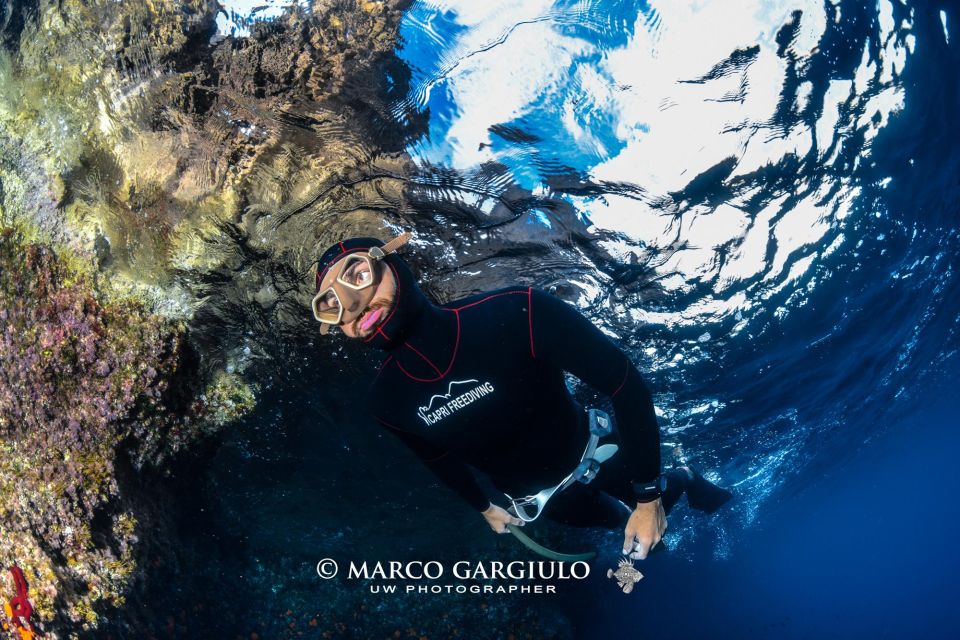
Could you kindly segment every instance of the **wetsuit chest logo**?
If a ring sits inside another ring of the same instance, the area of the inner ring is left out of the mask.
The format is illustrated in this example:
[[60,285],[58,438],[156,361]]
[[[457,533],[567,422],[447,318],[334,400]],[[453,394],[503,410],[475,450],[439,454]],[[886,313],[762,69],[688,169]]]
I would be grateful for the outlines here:
[[445,418],[454,414],[473,402],[494,392],[494,386],[489,382],[481,382],[476,379],[449,382],[446,394],[434,394],[425,406],[419,406],[417,414],[428,426],[434,424]]

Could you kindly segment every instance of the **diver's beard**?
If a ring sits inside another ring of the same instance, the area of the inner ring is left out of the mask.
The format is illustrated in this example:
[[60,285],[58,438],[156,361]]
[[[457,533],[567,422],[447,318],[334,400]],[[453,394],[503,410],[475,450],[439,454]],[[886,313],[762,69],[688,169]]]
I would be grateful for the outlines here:
[[381,310],[381,314],[374,325],[369,328],[371,333],[375,332],[376,328],[385,322],[394,305],[395,300],[382,299],[374,299],[367,307],[357,318],[353,320],[353,324],[354,332],[360,336],[364,335],[364,330],[360,328],[361,321],[365,316],[379,309]]

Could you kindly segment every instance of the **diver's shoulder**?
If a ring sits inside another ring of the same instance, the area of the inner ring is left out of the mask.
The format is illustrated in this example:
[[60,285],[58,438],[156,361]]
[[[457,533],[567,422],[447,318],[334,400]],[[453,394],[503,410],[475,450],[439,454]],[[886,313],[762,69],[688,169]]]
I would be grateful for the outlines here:
[[514,303],[525,305],[531,288],[524,286],[511,286],[488,291],[482,292],[452,301],[444,305],[445,308],[460,311],[471,309],[478,309],[498,305]]

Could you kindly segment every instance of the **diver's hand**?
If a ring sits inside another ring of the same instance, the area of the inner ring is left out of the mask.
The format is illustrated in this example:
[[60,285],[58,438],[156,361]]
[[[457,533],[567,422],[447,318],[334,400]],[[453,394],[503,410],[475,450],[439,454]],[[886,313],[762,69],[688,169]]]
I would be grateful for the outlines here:
[[493,530],[498,533],[508,533],[507,524],[513,524],[519,526],[524,526],[525,522],[513,516],[506,510],[498,506],[491,503],[487,510],[483,511],[482,515]]
[[627,554],[634,560],[642,560],[646,558],[650,550],[659,543],[667,527],[666,517],[660,497],[653,501],[645,503],[637,503],[637,507],[631,515],[625,528],[625,539],[622,553]]

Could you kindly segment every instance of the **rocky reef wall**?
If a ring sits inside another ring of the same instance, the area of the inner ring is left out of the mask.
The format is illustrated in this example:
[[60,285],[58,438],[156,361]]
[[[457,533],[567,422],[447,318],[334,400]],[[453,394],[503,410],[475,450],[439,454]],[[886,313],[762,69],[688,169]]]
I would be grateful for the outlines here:
[[0,318],[4,328],[0,343],[0,512],[0,559],[4,567],[16,564],[27,572],[38,625],[66,626],[96,624],[98,607],[121,605],[137,562],[138,521],[116,480],[115,459],[125,455],[135,468],[162,469],[169,457],[251,408],[253,399],[244,385],[232,388],[220,378],[206,392],[207,403],[192,399],[205,390],[188,388],[198,380],[184,351],[184,325],[150,313],[136,299],[105,300],[92,280],[93,272],[77,258],[63,259],[47,245],[30,242],[15,227],[0,228]]
[[[144,576],[145,551],[165,529],[141,499],[144,478],[162,477],[174,459],[183,456],[255,406],[257,384],[290,341],[301,341],[306,325],[310,264],[319,249],[342,231],[384,234],[403,205],[404,133],[387,126],[386,97],[398,79],[387,77],[403,3],[320,0],[291,10],[275,23],[255,25],[249,39],[215,38],[216,2],[205,0],[157,0],[147,3],[104,0],[43,0],[33,3],[5,3],[0,19],[0,435],[0,563],[23,567],[35,607],[33,621],[46,637],[76,637],[96,631]],[[14,585],[5,572],[0,579],[0,595],[10,597]]]

